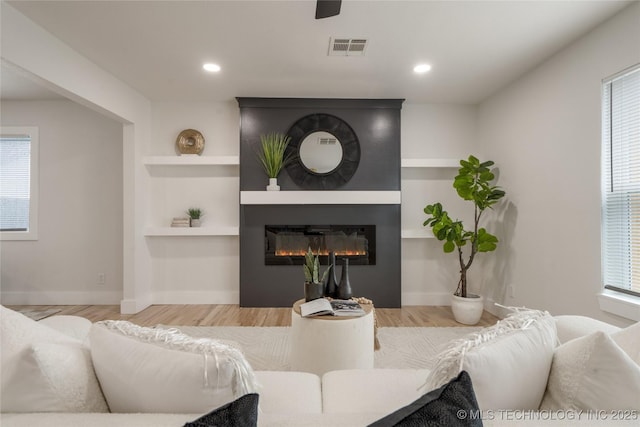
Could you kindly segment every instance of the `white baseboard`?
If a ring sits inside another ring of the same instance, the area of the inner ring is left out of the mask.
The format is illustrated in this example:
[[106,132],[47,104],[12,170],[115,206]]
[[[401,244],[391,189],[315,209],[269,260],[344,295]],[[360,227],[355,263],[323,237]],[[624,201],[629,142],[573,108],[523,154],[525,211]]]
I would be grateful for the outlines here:
[[239,304],[239,291],[167,291],[163,292],[154,292],[152,295],[152,304]]
[[67,291],[49,292],[45,291],[29,292],[20,292],[2,291],[0,294],[0,302],[4,305],[115,305],[120,304],[122,297],[122,291],[93,291],[89,292]]
[[121,291],[83,292],[18,292],[2,291],[0,295],[0,302],[4,305],[119,305],[122,314],[135,314],[154,304],[239,304],[239,291],[216,291],[210,292],[184,291],[155,292],[146,298],[124,299]]
[[134,314],[138,313],[148,307],[152,304],[151,299],[147,294],[147,298],[127,299],[122,299],[120,302],[120,312],[123,314]]

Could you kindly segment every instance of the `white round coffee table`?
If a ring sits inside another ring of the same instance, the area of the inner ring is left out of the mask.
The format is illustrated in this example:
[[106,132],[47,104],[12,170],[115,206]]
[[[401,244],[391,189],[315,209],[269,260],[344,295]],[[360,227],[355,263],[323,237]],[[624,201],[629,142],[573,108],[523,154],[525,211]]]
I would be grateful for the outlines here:
[[305,318],[301,316],[299,307],[305,300],[299,300],[294,305],[292,311],[291,342],[291,370],[309,372],[316,374],[320,376],[329,371],[345,369],[372,369],[374,364],[374,322],[372,305],[362,304],[366,312],[365,316],[355,317],[321,316]]

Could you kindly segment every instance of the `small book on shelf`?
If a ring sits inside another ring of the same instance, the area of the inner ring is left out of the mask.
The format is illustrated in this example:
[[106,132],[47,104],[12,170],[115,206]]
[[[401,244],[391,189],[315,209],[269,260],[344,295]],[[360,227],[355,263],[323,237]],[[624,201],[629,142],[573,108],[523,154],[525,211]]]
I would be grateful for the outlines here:
[[343,300],[335,299],[330,301],[324,298],[321,298],[300,304],[300,308],[302,317],[311,317],[324,315],[343,316],[362,316],[366,314],[364,310],[360,304],[354,301],[348,300]]

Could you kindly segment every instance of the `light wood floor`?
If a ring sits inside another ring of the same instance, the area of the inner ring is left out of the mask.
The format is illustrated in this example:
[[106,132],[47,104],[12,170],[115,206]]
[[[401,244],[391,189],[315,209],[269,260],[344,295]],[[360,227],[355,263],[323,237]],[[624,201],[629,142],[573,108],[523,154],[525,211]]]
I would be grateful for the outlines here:
[[[291,326],[291,308],[242,308],[237,305],[153,305],[134,315],[121,315],[117,305],[87,305],[31,306],[7,306],[12,309],[24,308],[35,309],[45,309],[52,308],[61,309],[60,315],[74,315],[84,317],[94,322],[102,320],[127,320],[142,326],[154,326],[158,324],[182,326]],[[376,316],[379,327],[421,327],[432,326],[445,327],[466,326],[455,322],[449,306],[408,306],[397,309],[376,308]],[[478,326],[489,326],[494,324],[500,319],[485,311]]]

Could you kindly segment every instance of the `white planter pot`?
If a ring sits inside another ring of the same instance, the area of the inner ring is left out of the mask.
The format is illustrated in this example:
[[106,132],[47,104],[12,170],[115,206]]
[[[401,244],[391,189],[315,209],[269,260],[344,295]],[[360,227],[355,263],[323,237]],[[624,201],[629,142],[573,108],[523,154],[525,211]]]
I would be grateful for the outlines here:
[[460,297],[452,294],[451,306],[454,317],[457,322],[468,325],[474,325],[478,323],[482,315],[484,306],[484,298],[481,296],[471,294],[467,294],[467,298]]
[[279,191],[280,189],[280,187],[277,183],[277,178],[269,178],[269,184],[266,188],[267,191]]
[[199,219],[191,219],[190,222],[190,226],[193,227],[200,227],[201,225],[201,220]]

